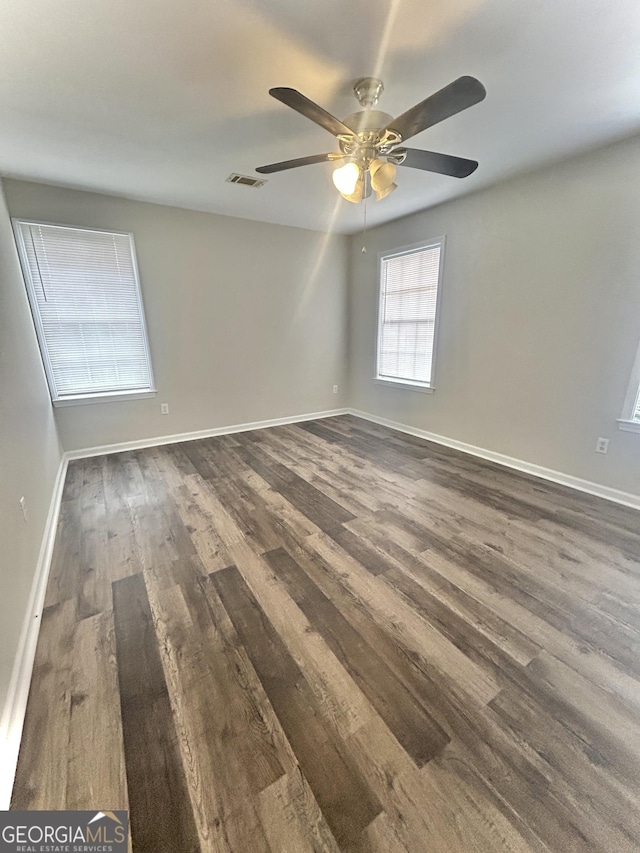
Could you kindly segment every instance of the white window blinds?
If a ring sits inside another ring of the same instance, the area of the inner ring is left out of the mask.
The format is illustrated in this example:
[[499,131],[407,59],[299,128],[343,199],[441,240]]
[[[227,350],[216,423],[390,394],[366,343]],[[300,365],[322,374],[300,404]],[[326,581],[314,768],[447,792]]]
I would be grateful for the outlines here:
[[433,383],[433,370],[436,320],[443,240],[381,257],[381,268],[377,363],[377,375],[379,379],[396,380],[430,387]]
[[153,382],[140,292],[131,235],[17,221],[15,225],[18,245],[23,264],[29,297],[53,400],[153,390]]

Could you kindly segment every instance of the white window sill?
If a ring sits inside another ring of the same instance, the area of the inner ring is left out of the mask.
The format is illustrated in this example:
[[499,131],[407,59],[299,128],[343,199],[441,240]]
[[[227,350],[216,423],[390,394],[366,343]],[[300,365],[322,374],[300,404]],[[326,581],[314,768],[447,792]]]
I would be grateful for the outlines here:
[[83,395],[69,396],[52,401],[54,407],[62,407],[94,404],[118,401],[148,399],[156,396],[156,390],[152,390],[122,391]]
[[623,431],[640,433],[640,421],[636,421],[624,419],[618,419],[618,428]]
[[430,394],[434,393],[435,389],[434,387],[421,383],[408,381],[397,379],[387,379],[379,377],[374,377],[373,381],[377,384],[384,386],[403,389],[413,391]]

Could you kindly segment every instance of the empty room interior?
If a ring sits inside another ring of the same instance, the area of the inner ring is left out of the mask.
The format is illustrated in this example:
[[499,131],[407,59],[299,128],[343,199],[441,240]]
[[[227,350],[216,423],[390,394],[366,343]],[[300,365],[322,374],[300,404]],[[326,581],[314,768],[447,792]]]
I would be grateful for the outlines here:
[[[3,0],[0,13],[0,816],[7,850],[126,850],[141,853],[622,853],[640,851],[640,5],[634,0],[375,0],[347,3],[330,0],[148,0],[104,2]],[[95,813],[91,837],[116,846],[42,846],[37,811],[70,827],[71,815]]]

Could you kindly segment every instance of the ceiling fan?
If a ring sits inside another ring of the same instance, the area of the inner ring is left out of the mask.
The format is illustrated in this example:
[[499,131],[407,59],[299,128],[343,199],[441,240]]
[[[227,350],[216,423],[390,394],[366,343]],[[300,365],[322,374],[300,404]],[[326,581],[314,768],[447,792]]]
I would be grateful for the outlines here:
[[259,167],[256,172],[267,174],[323,162],[335,162],[341,165],[333,171],[333,182],[344,199],[357,204],[374,194],[378,201],[396,190],[396,167],[400,165],[460,178],[466,177],[476,170],[479,162],[450,155],[403,147],[406,140],[443,120],[472,106],[485,98],[486,90],[478,80],[470,76],[462,76],[396,118],[374,109],[384,88],[382,81],[372,77],[361,78],[353,85],[355,95],[363,109],[348,116],[342,122],[293,88],[283,87],[271,88],[269,94],[330,132],[337,138],[340,151],[294,159]]

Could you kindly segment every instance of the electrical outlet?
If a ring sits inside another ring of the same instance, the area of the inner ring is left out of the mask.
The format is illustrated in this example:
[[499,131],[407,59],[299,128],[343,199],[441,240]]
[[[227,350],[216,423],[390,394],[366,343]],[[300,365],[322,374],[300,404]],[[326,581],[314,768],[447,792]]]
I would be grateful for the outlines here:
[[19,501],[19,503],[23,516],[25,522],[27,522],[28,518],[26,498],[22,496]]
[[334,384],[333,387],[333,394],[337,394],[339,389],[339,386],[336,384]]
[[609,439],[601,437],[600,436],[597,440],[595,451],[599,453],[606,454],[608,451]]
[[169,404],[167,403],[161,403],[160,407],[162,416],[163,415],[165,415],[169,414]]

